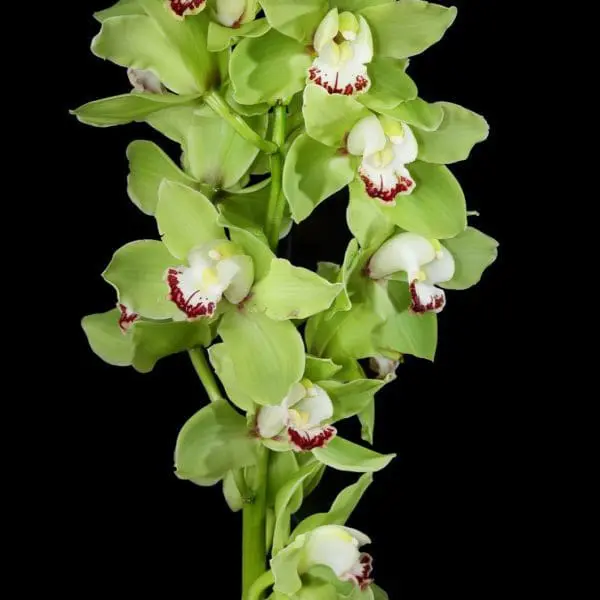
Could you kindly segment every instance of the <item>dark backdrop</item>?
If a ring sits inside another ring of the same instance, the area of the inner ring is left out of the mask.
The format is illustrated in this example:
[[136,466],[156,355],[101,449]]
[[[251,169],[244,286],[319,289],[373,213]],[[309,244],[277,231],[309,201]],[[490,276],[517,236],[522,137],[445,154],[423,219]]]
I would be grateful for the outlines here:
[[[55,175],[61,183],[57,219],[52,228],[53,241],[63,259],[58,275],[62,282],[56,334],[64,344],[49,360],[57,363],[51,374],[60,398],[52,406],[54,457],[44,499],[55,534],[67,550],[63,566],[51,575],[68,591],[145,594],[156,590],[174,597],[179,590],[189,590],[199,598],[239,599],[240,516],[229,513],[218,487],[204,489],[179,481],[173,476],[172,451],[179,427],[207,400],[185,355],[165,359],[147,376],[105,365],[89,349],[78,322],[83,315],[106,310],[115,303],[114,290],[99,277],[115,249],[130,240],[157,236],[153,219],[142,215],[127,198],[125,148],[132,139],[161,139],[149,126],[136,125],[100,130],[81,125],[66,111],[90,100],[127,90],[124,70],[93,57],[88,46],[98,27],[91,14],[109,3],[99,0],[86,3],[70,3],[56,44],[62,59],[60,71],[44,74],[60,92],[55,147],[48,160],[56,163]],[[448,304],[440,318],[440,342],[435,364],[410,358],[400,370],[398,380],[377,397],[376,445],[379,452],[397,452],[398,458],[377,477],[349,524],[371,535],[377,582],[396,600],[433,598],[451,591],[466,599],[492,598],[507,573],[516,567],[505,552],[518,494],[510,457],[512,417],[517,397],[506,393],[511,381],[510,335],[514,316],[510,277],[516,251],[506,202],[500,145],[507,134],[502,108],[508,64],[497,49],[505,42],[510,19],[497,2],[455,1],[460,16],[443,41],[412,61],[410,71],[425,99],[455,101],[484,115],[492,126],[489,140],[475,149],[468,161],[451,167],[465,189],[469,209],[482,213],[470,222],[500,241],[500,258],[475,289],[448,293]],[[322,204],[307,223],[293,230],[293,262],[314,269],[317,260],[340,261],[348,238],[344,220],[345,198],[341,196]],[[330,471],[308,507],[322,511],[341,488],[357,478]],[[346,425],[358,436],[358,426]]]

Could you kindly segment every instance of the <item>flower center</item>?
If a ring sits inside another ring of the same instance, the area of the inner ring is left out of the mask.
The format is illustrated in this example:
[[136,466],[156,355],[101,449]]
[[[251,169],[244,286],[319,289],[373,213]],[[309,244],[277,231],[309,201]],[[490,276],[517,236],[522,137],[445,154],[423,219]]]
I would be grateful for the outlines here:
[[391,144],[387,144],[383,150],[374,153],[370,158],[372,163],[375,168],[384,168],[390,164],[394,159],[394,153]]
[[299,411],[294,409],[290,409],[289,413],[292,421],[295,427],[300,428],[304,428],[308,423],[310,418],[310,414],[306,411]]
[[342,34],[341,35],[345,40],[354,41],[356,38],[359,31],[359,24],[358,20],[355,15],[349,12],[344,12],[339,15],[339,31],[338,35]]

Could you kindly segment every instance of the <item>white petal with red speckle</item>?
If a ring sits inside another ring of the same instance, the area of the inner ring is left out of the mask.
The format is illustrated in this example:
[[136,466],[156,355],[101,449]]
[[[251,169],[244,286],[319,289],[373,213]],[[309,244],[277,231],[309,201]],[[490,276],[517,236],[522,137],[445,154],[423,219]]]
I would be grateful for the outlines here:
[[139,314],[134,312],[128,307],[124,304],[120,303],[118,307],[120,311],[120,317],[119,315],[118,325],[124,335],[126,333],[131,327],[139,318]]
[[197,14],[205,8],[206,4],[206,0],[165,0],[173,15],[180,18]]

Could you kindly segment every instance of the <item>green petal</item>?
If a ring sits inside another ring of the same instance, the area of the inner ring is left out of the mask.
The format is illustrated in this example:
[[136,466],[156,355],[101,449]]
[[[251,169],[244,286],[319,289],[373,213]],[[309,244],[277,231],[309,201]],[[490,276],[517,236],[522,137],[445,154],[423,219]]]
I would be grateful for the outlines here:
[[219,333],[227,347],[239,386],[243,388],[246,394],[259,404],[280,404],[292,385],[302,378],[305,367],[305,356],[302,338],[290,321],[274,321],[259,313],[246,313],[238,309],[225,314],[219,328]]
[[175,452],[176,475],[180,478],[198,482],[204,480],[219,480],[225,477],[229,471],[252,465],[256,462],[256,454],[259,443],[257,439],[251,437],[244,417],[240,415],[224,400],[217,400],[200,410],[186,422],[178,435]]
[[373,599],[376,600],[389,600],[389,597],[387,593],[381,588],[375,584],[371,584],[371,586],[370,587],[373,593]]
[[316,382],[333,378],[336,373],[340,371],[341,366],[336,364],[329,358],[320,358],[308,355],[306,356],[306,364],[305,377],[310,380]]
[[318,448],[313,450],[313,454],[320,462],[338,470],[354,472],[371,472],[378,471],[386,467],[396,455],[394,454],[383,455],[343,439],[337,435],[325,448]]
[[90,315],[83,318],[82,326],[91,348],[101,359],[113,366],[130,366],[133,360],[135,349],[132,336],[123,334],[118,325],[120,316],[120,309],[114,309],[107,312]]
[[301,42],[311,42],[315,31],[328,10],[328,0],[261,0],[260,4],[264,10],[268,20],[273,27],[282,33]]
[[82,319],[82,326],[92,349],[99,357],[109,364],[116,366],[133,366],[138,372],[145,373],[151,371],[158,360],[164,357],[181,352],[196,346],[210,343],[211,336],[209,326],[204,322],[186,323],[137,321],[125,335],[119,327],[120,310],[115,309],[105,313],[90,315]]
[[345,148],[345,139],[354,125],[363,118],[369,116],[370,112],[355,99],[349,96],[341,95],[331,95],[320,86],[308,85],[304,92],[303,114],[305,121],[306,133],[311,137],[321,143],[336,148]]
[[250,306],[255,307],[273,320],[302,319],[325,310],[330,306],[342,288],[342,284],[332,284],[311,271],[291,265],[286,259],[273,259],[269,273],[265,278],[254,287]]
[[278,101],[285,101],[304,88],[309,68],[312,61],[304,46],[298,42],[272,29],[259,39],[245,38],[234,49],[230,62],[230,75],[234,90],[234,97],[238,103],[253,105],[263,103],[274,104]]
[[367,21],[373,33],[375,54],[401,59],[419,54],[441,39],[456,17],[457,11],[455,7],[447,8],[443,6],[417,0],[405,0],[400,2],[382,4],[377,6],[367,7],[360,11]]
[[218,239],[225,239],[225,233],[222,227],[217,225],[218,212],[209,200],[201,193],[181,183],[165,180],[160,184],[158,204],[156,210],[156,218],[163,242],[172,254],[181,260],[186,260],[189,253],[193,248],[205,243]]
[[365,190],[364,184],[357,179],[349,185],[350,200],[347,212],[347,218],[349,229],[358,241],[362,248],[377,248],[389,237],[393,234],[395,228],[393,224],[385,215],[380,208],[380,203],[369,197]]
[[133,336],[135,348],[135,355],[132,363],[134,368],[141,373],[151,372],[158,360],[164,357],[182,352],[200,345],[205,346],[211,342],[212,336],[209,324],[205,321],[185,322],[160,322],[138,321],[132,328],[131,332]]
[[396,0],[330,0],[329,5],[330,3],[331,8],[338,8],[340,12],[345,11],[358,11],[369,6],[375,6],[394,2]]
[[406,67],[406,61],[399,61],[392,58],[376,57],[368,66],[368,71],[372,84],[368,92],[359,96],[358,100],[372,110],[393,109],[403,102],[414,100],[417,96],[418,91],[416,85],[411,78],[405,71]]
[[254,280],[256,284],[262,280],[269,272],[274,255],[270,249],[264,236],[258,236],[247,230],[236,228],[232,228],[229,223],[231,240],[240,246],[246,254],[252,258],[254,265]]
[[382,212],[391,222],[408,231],[416,233],[428,238],[447,238],[454,237],[465,229],[467,221],[465,197],[459,184],[450,171],[446,167],[418,161],[407,166],[416,183],[416,187],[412,194],[405,196],[398,196],[394,207],[381,206]]
[[374,440],[375,412],[375,403],[373,402],[365,407],[358,415],[359,420],[361,424],[361,439],[373,446]]
[[270,30],[270,25],[266,19],[262,18],[242,24],[240,27],[235,28],[227,27],[214,22],[209,23],[207,44],[208,50],[212,52],[219,52],[228,48],[232,45],[240,38],[256,38],[260,37]]
[[479,282],[486,268],[490,266],[497,258],[498,242],[492,238],[472,227],[468,227],[455,238],[444,240],[444,244],[452,254],[455,262],[455,274],[449,282],[439,284],[442,288],[461,290],[471,287]]
[[305,541],[304,537],[300,536],[292,543],[274,555],[270,563],[275,580],[274,589],[275,592],[291,596],[297,593],[302,587],[302,581],[298,573],[299,563],[302,557],[302,552]]
[[339,493],[328,512],[312,515],[302,521],[294,530],[291,539],[294,540],[300,535],[308,532],[318,527],[326,525],[338,525],[342,526],[346,524],[364,494],[373,481],[373,477],[372,473],[364,473],[356,483],[347,487]]
[[374,402],[375,393],[383,387],[384,382],[380,380],[370,379],[361,379],[346,383],[342,383],[335,381],[322,381],[319,385],[327,392],[333,403],[334,411],[332,422],[336,422],[356,415],[364,410],[370,403]]
[[101,23],[110,18],[114,17],[130,15],[144,15],[145,13],[137,0],[120,0],[115,4],[109,8],[96,12],[93,16]]
[[[248,170],[257,156],[259,151],[256,146],[240,136],[226,121],[219,117],[207,106],[197,111],[190,127],[187,131],[183,143],[187,165],[192,175],[198,180],[219,188],[228,188],[236,184]],[[267,115],[260,115],[246,119],[250,127],[262,135],[266,134],[267,120]]]
[[106,127],[126,124],[135,121],[144,121],[156,113],[177,105],[190,105],[197,101],[197,95],[185,96],[179,96],[172,94],[156,94],[133,92],[126,94],[97,100],[83,105],[71,112],[81,122],[85,124],[100,127]]
[[276,555],[287,544],[290,534],[290,518],[293,506],[292,504],[298,492],[302,492],[302,483],[317,470],[319,466],[319,462],[315,461],[307,464],[298,471],[289,477],[286,482],[280,489],[277,494],[275,504],[275,516],[276,518],[273,542],[273,554]]
[[223,479],[223,495],[230,509],[234,512],[238,512],[243,509],[244,504],[244,500],[241,495],[238,488],[232,471],[229,471]]
[[486,140],[489,134],[489,126],[483,117],[458,105],[445,102],[440,102],[444,112],[444,118],[439,128],[432,132],[414,130],[419,146],[419,159],[426,162],[441,164],[449,164],[466,160],[475,144]]
[[[274,452],[270,455],[267,488],[267,502],[268,506],[275,506],[277,494],[290,478],[300,470],[295,452]],[[301,507],[303,497],[301,485],[295,492],[289,502],[290,512],[294,513]]]
[[414,99],[400,104],[394,108],[390,109],[385,109],[381,108],[377,111],[390,117],[426,131],[434,131],[440,126],[444,117],[444,112],[442,106],[438,103],[430,104],[419,98]]
[[130,198],[145,214],[154,215],[158,201],[159,187],[163,179],[166,179],[184,184],[190,187],[195,187],[198,183],[182,171],[167,155],[162,149],[152,142],[138,140],[131,143],[127,149],[127,155],[130,171],[128,178],[128,194]]
[[203,92],[213,85],[218,69],[215,55],[209,52],[207,48],[207,36],[209,20],[207,12],[183,19],[174,18],[170,11],[165,9],[165,4],[163,0],[138,0],[146,12],[153,18],[168,41],[170,47],[177,49],[179,56],[179,61],[186,66],[188,70],[193,76],[198,90]]
[[337,150],[319,143],[303,133],[293,143],[286,158],[283,173],[283,190],[290,207],[294,221],[298,223],[307,218],[318,204],[350,183],[355,178],[355,170],[348,156],[340,154]]
[[142,240],[127,244],[117,251],[103,274],[103,278],[117,290],[120,302],[128,306],[130,310],[150,319],[161,319],[179,317],[179,312],[176,306],[168,299],[169,289],[164,277],[168,268],[179,265],[179,261],[171,255],[163,243],[155,240]]
[[389,281],[387,285],[388,293],[395,310],[389,314],[387,319],[375,333],[379,346],[382,350],[392,350],[403,354],[407,354],[433,361],[437,345],[437,315],[433,313],[416,314],[408,310],[411,301],[409,289],[407,284],[399,281]]
[[103,22],[100,32],[94,39],[92,43],[92,52],[98,57],[110,60],[120,66],[153,71],[166,87],[178,94],[195,94],[203,91],[197,84],[192,73],[187,69],[176,49],[172,46],[159,27],[149,16],[130,15],[111,18]]
[[225,344],[215,344],[209,348],[209,357],[211,364],[224,387],[228,397],[237,407],[246,412],[251,412],[254,408],[254,403],[252,399],[238,382],[236,378],[234,364]]

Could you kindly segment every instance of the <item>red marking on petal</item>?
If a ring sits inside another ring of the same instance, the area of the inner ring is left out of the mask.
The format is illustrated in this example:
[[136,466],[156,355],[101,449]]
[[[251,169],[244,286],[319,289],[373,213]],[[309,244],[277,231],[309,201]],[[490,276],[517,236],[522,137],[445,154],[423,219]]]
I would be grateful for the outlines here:
[[360,176],[365,186],[366,192],[370,197],[379,199],[385,204],[390,205],[394,205],[395,201],[395,197],[399,194],[408,193],[414,185],[414,182],[408,178],[401,176],[394,187],[388,189],[384,189],[383,178],[381,175],[378,186],[366,175],[362,172],[359,172]]
[[323,448],[336,436],[337,430],[331,426],[318,427],[311,430],[302,430],[291,427],[288,428],[288,437],[293,446],[294,450],[304,452],[310,451],[316,448]]
[[139,314],[133,312],[129,310],[127,306],[123,304],[119,304],[118,307],[121,313],[119,318],[118,325],[124,335],[129,329],[134,322],[139,319]]
[[182,273],[181,269],[171,268],[167,271],[167,280],[170,290],[169,299],[174,302],[181,311],[190,319],[201,317],[210,317],[214,314],[216,307],[216,303],[205,297],[201,296],[196,292],[186,299],[180,287],[180,283],[179,279]]
[[360,574],[354,574],[355,581],[362,591],[365,589],[374,581],[370,576],[373,570],[373,560],[371,556],[366,553],[362,553],[360,557],[360,567],[356,570],[360,570]]
[[412,301],[411,305],[411,309],[414,313],[421,314],[435,310],[441,310],[445,304],[445,298],[443,294],[438,295],[433,297],[427,304],[423,304],[420,299],[416,290],[416,285],[417,281],[413,280],[409,285],[410,292]]
[[167,0],[168,3],[172,11],[179,17],[183,17],[194,14],[200,11],[205,4],[206,0]]
[[321,69],[315,66],[309,67],[309,79],[314,83],[327,90],[329,94],[333,94],[352,95],[357,92],[362,92],[369,86],[369,80],[363,76],[358,75],[353,83],[348,83],[343,89],[339,84],[339,73],[336,73],[335,80],[333,83],[324,79],[323,78]]

